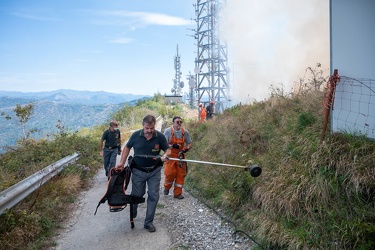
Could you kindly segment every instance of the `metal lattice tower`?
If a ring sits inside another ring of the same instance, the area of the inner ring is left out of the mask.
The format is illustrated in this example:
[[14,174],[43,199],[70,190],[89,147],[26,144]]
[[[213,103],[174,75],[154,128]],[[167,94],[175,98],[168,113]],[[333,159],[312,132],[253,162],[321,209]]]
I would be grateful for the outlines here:
[[184,86],[184,83],[181,79],[182,72],[181,71],[181,66],[180,57],[178,49],[178,44],[177,46],[177,52],[175,58],[174,56],[174,61],[175,77],[173,80],[173,87],[171,90],[171,92],[175,94],[176,96],[180,96],[181,94],[181,90]]
[[195,99],[194,92],[196,83],[195,79],[195,75],[192,75],[189,71],[189,74],[186,79],[188,80],[189,88],[189,94],[188,99],[190,107],[193,108],[195,103]]
[[223,4],[221,2],[222,0],[197,0],[195,8],[197,27],[194,37],[197,39],[197,57],[195,63],[195,68],[194,73],[196,74],[197,86],[197,95],[198,103],[203,103],[206,107],[211,100],[215,101],[215,109],[217,113],[221,113],[230,101],[229,94],[230,89],[227,80],[228,71],[227,64],[227,47],[225,42],[221,41],[220,36],[220,24],[219,15],[222,9]]

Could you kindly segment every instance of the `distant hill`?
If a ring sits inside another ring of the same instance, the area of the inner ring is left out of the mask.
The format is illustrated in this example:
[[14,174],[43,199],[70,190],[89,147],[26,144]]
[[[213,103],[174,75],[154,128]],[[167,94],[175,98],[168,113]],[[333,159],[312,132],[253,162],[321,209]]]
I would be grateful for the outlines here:
[[7,120],[4,116],[0,116],[0,153],[4,153],[3,146],[16,146],[16,141],[23,138],[21,127],[17,117],[13,111],[17,104],[23,106],[30,103],[34,103],[35,107],[33,117],[26,123],[26,130],[34,129],[38,131],[29,137],[38,139],[50,136],[59,132],[55,125],[60,124],[70,131],[75,131],[86,127],[91,128],[95,125],[102,124],[110,119],[110,115],[125,105],[134,106],[140,99],[149,98],[148,96],[144,96],[128,94],[118,94],[103,92],[75,91],[73,90],[60,90],[58,91],[29,93],[0,91],[0,112],[11,116],[13,119]]
[[117,93],[112,93],[101,91],[95,91],[97,92],[89,91],[82,91],[61,89],[61,90],[52,91],[44,92],[24,92],[4,91],[0,91],[0,97],[9,97],[26,99],[35,100],[56,101],[61,103],[74,104],[84,104],[88,105],[107,104],[114,104],[125,103],[130,101],[139,99],[148,96],[144,95],[123,94]]

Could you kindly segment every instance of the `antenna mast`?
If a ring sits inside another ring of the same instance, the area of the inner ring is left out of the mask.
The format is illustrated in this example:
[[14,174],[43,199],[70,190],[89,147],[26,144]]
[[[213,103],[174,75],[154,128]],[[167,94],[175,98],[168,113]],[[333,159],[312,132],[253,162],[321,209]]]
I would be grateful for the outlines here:
[[173,87],[171,90],[172,94],[173,92],[175,96],[180,96],[181,94],[181,90],[184,86],[184,83],[181,79],[182,72],[181,71],[181,66],[180,57],[178,49],[178,44],[177,46],[177,52],[175,58],[174,56],[174,61],[175,77],[173,80]]

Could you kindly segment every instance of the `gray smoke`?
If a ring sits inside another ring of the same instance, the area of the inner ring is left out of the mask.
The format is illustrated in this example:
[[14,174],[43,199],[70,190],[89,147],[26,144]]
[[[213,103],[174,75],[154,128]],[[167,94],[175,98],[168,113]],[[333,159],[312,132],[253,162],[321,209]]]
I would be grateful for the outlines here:
[[329,72],[329,1],[315,0],[261,0],[227,0],[226,6],[223,10],[222,27],[223,35],[228,44],[228,66],[230,70],[231,94],[234,101],[246,103],[256,100],[260,101],[270,96],[270,85],[280,86],[281,82],[284,86],[286,91],[291,92],[294,84],[303,76],[307,67],[315,67],[317,63],[322,63],[322,70],[327,70],[327,76]]

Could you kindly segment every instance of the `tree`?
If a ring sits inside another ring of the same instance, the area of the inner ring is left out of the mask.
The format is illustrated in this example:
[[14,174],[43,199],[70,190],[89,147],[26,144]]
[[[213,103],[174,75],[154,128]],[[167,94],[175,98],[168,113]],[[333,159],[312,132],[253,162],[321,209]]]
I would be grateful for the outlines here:
[[[26,132],[25,126],[26,124],[30,119],[34,113],[34,110],[35,106],[33,103],[29,103],[23,107],[19,104],[16,104],[16,108],[13,109],[13,110],[18,118],[19,118],[19,122],[21,123],[22,130],[24,137],[23,139],[25,140],[29,138],[30,134],[36,132],[35,129],[31,129],[27,131]],[[8,120],[12,119],[10,118],[12,117],[8,115],[3,112],[0,114],[3,116]]]

